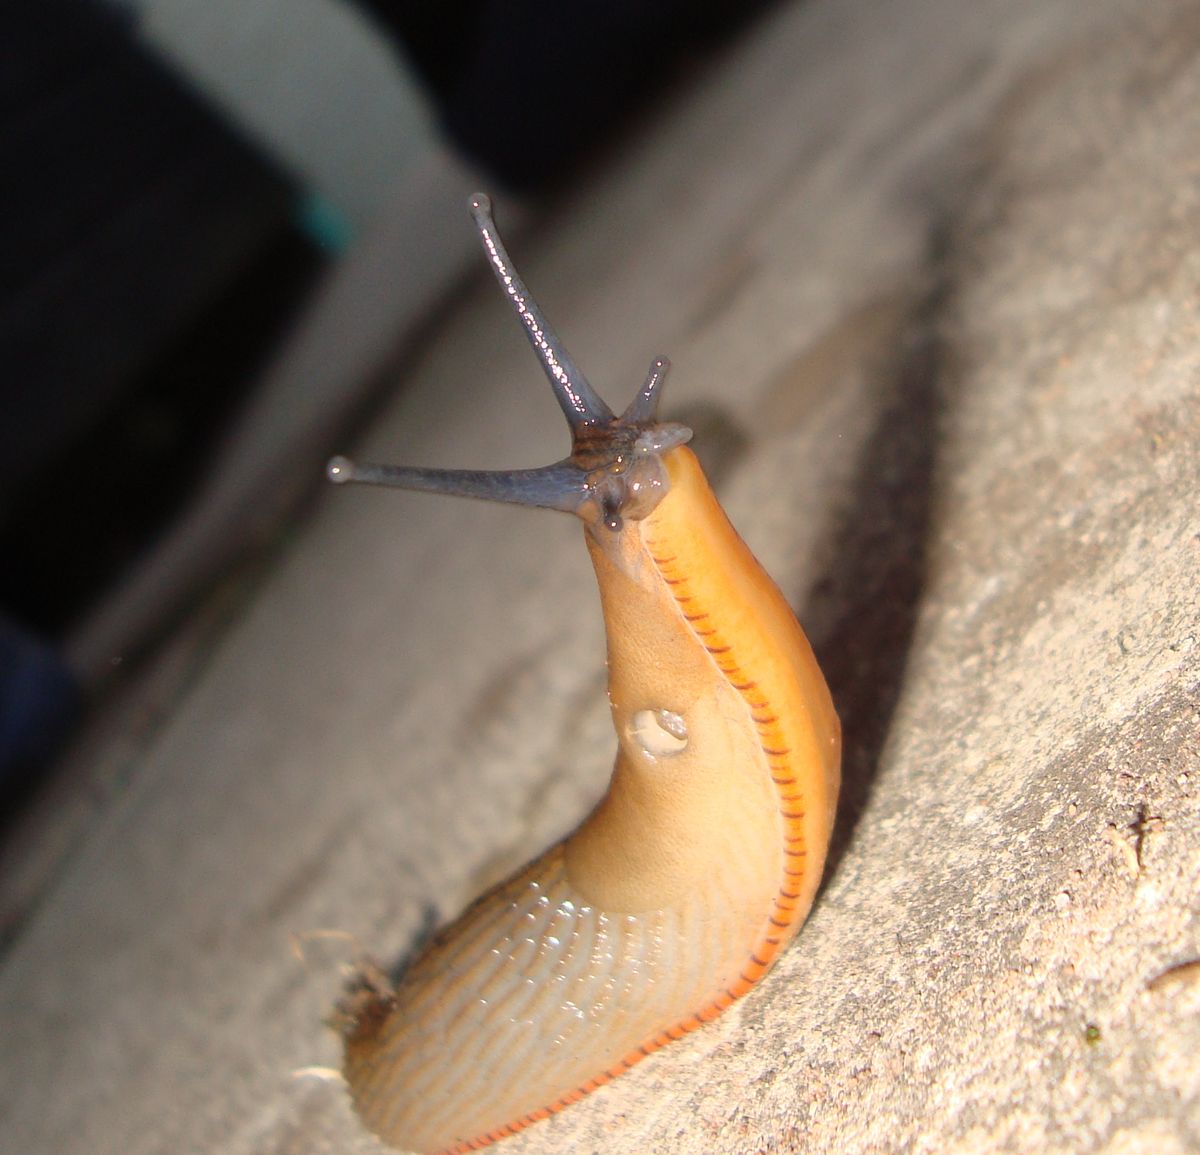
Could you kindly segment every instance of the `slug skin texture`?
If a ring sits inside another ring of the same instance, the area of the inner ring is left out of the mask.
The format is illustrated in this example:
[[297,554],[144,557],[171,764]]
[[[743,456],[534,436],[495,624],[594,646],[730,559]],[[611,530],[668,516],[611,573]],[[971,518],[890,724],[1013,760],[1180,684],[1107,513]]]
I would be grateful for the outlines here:
[[[792,610],[725,517],[679,427],[653,423],[665,362],[656,361],[640,397],[617,419],[598,398],[587,398],[587,420],[572,420],[576,452],[532,484],[526,475],[503,475],[502,485],[536,494],[502,498],[546,506],[547,485],[569,478],[553,508],[573,508],[583,520],[606,626],[610,699],[618,752],[609,791],[580,829],[481,898],[436,937],[394,985],[374,967],[361,970],[335,1016],[346,1046],[344,1071],[355,1108],[368,1128],[394,1147],[424,1153],[470,1151],[494,1142],[576,1101],[661,1047],[715,1017],[762,977],[805,920],[821,877],[839,788],[840,729],[824,679]],[[474,495],[477,475],[364,467],[339,459],[330,467],[337,480],[378,480],[381,469],[394,472],[384,483],[421,487]],[[482,197],[471,202],[497,275],[515,279]],[[535,350],[557,341],[538,312]],[[518,313],[527,292],[516,278]]]

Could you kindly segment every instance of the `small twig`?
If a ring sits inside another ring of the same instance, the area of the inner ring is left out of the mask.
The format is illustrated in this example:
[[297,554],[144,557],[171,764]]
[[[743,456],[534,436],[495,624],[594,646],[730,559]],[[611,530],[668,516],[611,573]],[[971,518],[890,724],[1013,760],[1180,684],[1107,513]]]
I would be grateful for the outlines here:
[[1146,991],[1157,991],[1168,987],[1180,985],[1189,985],[1200,983],[1200,958],[1195,958],[1168,967],[1146,983]]

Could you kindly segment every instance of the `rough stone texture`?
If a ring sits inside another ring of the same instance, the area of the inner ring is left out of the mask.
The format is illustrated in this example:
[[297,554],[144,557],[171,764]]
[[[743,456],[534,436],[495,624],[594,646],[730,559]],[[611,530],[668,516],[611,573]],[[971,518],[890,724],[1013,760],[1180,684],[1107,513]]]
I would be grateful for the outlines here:
[[[821,0],[784,9],[516,255],[591,380],[620,404],[658,351],[674,356],[673,407],[703,431],[730,515],[800,609],[826,666],[847,729],[846,799],[827,886],[804,933],[760,989],[718,1021],[567,1112],[507,1143],[505,1152],[1182,1152],[1200,1150],[1200,978],[1180,965],[1200,956],[1200,615],[1197,598],[1200,389],[1200,8],[1177,0],[1079,3]],[[97,824],[6,957],[0,977],[0,1150],[28,1153],[373,1153],[335,1083],[290,1076],[296,1066],[337,1062],[336,1041],[319,1025],[351,946],[319,939],[302,966],[288,952],[288,934],[335,926],[359,936],[384,958],[576,821],[603,785],[609,758],[598,613],[578,530],[564,518],[384,493],[330,492],[138,759],[123,799]],[[483,278],[413,366],[406,391],[374,427],[363,455],[480,467],[548,461],[563,448],[557,413],[501,300]]]

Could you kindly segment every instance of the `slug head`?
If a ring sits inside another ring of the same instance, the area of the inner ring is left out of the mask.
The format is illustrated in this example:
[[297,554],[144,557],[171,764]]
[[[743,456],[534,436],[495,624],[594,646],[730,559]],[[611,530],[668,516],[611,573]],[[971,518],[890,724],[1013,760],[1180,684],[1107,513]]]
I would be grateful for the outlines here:
[[664,358],[656,358],[640,391],[621,415],[616,416],[577,368],[512,265],[493,221],[489,197],[478,193],[470,200],[470,209],[491,267],[523,326],[571,429],[572,452],[560,462],[534,469],[500,471],[446,470],[355,463],[340,456],[329,461],[326,472],[331,481],[377,484],[562,510],[579,515],[596,533],[603,527],[616,533],[627,519],[636,521],[648,515],[667,492],[667,474],[661,458],[671,449],[687,442],[693,434],[685,426],[657,421],[657,411],[668,365]]

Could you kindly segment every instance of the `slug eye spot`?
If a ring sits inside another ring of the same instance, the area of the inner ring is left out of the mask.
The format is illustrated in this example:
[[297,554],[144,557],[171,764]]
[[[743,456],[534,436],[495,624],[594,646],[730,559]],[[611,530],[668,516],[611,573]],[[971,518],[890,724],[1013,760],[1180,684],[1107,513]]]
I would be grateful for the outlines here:
[[676,713],[663,709],[644,709],[635,713],[630,721],[629,734],[641,749],[652,758],[667,757],[681,752],[688,746],[688,734],[684,719]]

